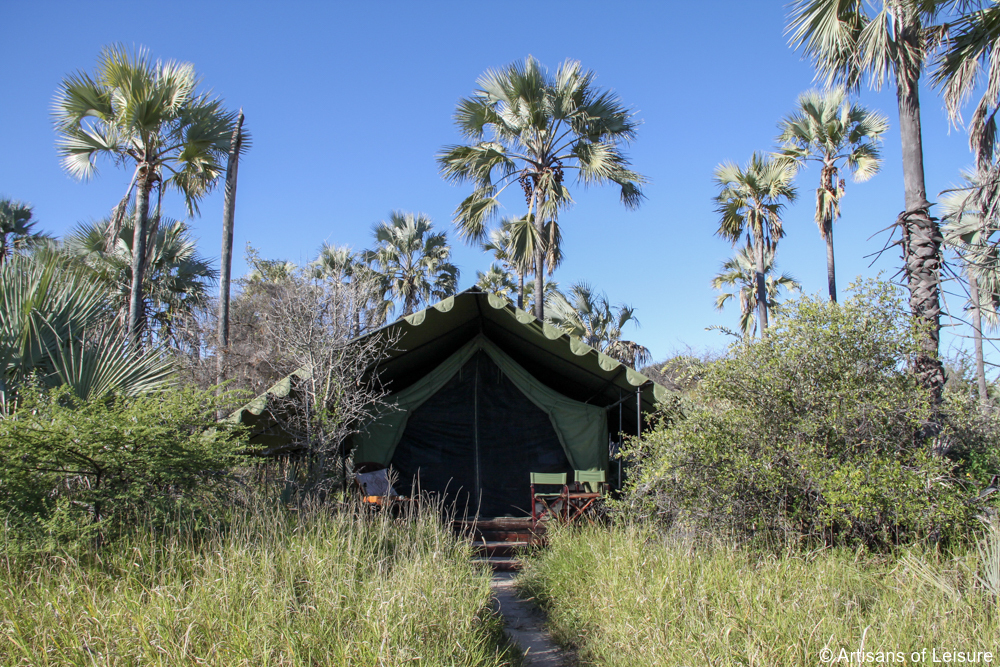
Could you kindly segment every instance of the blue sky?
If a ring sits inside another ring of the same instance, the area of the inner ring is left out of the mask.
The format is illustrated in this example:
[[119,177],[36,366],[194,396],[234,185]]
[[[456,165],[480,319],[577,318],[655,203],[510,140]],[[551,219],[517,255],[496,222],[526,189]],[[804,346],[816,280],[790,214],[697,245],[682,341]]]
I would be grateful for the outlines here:
[[[478,75],[531,54],[552,70],[569,57],[597,73],[599,86],[615,90],[643,123],[629,152],[636,170],[650,178],[640,210],[624,210],[612,188],[572,189],[577,204],[562,216],[566,260],[554,278],[564,287],[584,278],[613,300],[633,305],[643,327],[630,333],[659,359],[686,349],[723,349],[730,340],[706,326],[737,326],[738,304],[717,313],[710,281],[733,249],[715,234],[713,169],[724,160],[744,163],[754,150],[772,150],[778,120],[793,109],[798,94],[814,86],[811,67],[786,45],[784,2],[759,0],[703,0],[699,2],[552,2],[529,3],[411,2],[323,3],[210,3],[7,2],[0,5],[0,22],[9,28],[0,44],[0,146],[0,194],[32,203],[42,228],[60,236],[79,222],[104,217],[124,192],[131,174],[105,163],[94,181],[77,183],[58,164],[50,113],[54,93],[63,76],[77,69],[91,70],[102,46],[115,42],[147,47],[155,58],[191,61],[206,83],[233,108],[244,107],[254,146],[241,163],[236,223],[234,275],[246,271],[241,251],[249,241],[266,257],[307,263],[324,242],[363,248],[370,244],[372,225],[396,209],[428,213],[438,229],[449,231],[465,289],[491,259],[453,235],[452,212],[469,188],[447,184],[438,174],[434,155],[445,145],[461,141],[451,119],[457,100],[472,93]],[[869,238],[892,223],[904,207],[894,91],[863,90],[860,102],[890,117],[882,173],[863,185],[849,182],[835,236],[839,287],[859,275],[894,274],[901,265],[898,249],[890,249],[870,268],[870,256],[884,246],[885,234]],[[799,202],[787,209],[777,265],[800,280],[808,293],[825,292],[825,250],[812,217],[817,170],[811,167],[799,175]],[[957,182],[960,170],[971,164],[965,132],[948,126],[939,95],[926,86],[922,89],[924,142],[929,198]],[[190,221],[203,255],[219,258],[222,198],[215,193],[201,204],[201,217]],[[183,218],[183,204],[176,196],[164,203],[167,214]],[[509,214],[522,214],[523,199],[512,191]],[[943,346],[945,354],[963,341],[947,334]],[[959,314],[962,301],[953,295],[947,305]]]

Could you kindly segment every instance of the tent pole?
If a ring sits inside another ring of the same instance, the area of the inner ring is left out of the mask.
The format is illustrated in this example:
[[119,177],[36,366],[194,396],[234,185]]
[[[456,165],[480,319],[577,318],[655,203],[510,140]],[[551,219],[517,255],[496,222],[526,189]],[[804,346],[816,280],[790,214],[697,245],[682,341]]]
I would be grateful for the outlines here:
[[641,386],[636,389],[637,411],[636,415],[637,419],[637,440],[641,433]]
[[619,418],[618,441],[619,452],[618,461],[618,489],[621,490],[623,486],[622,471],[622,464],[620,452],[622,446],[623,426],[623,410],[622,391],[619,387],[619,393],[620,399],[618,404],[619,410]]

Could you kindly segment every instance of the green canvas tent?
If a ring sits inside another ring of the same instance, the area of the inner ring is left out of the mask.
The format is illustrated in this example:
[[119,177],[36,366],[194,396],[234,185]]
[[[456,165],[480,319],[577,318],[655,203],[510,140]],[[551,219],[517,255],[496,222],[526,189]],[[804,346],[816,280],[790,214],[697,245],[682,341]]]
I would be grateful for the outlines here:
[[[378,411],[353,439],[354,461],[390,465],[398,473],[400,492],[430,491],[444,495],[459,511],[488,516],[524,515],[530,513],[528,472],[570,472],[575,469],[606,469],[609,463],[609,442],[620,441],[619,433],[635,433],[642,413],[651,411],[668,391],[643,375],[519,309],[504,298],[473,288],[397,321],[369,335],[384,335],[394,342],[386,358],[369,372],[388,388],[387,407]],[[263,396],[233,416],[247,423],[260,420],[268,402]],[[277,435],[261,427],[261,437],[273,440]],[[275,390],[287,392],[289,388],[279,382]]]

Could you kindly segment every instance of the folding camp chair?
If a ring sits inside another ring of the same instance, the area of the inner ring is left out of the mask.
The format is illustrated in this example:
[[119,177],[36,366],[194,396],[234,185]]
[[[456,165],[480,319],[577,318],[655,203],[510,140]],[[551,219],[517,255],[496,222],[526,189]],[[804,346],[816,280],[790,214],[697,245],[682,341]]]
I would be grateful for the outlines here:
[[366,462],[355,464],[355,484],[361,496],[362,503],[368,505],[384,506],[401,497],[389,481],[389,470],[382,464]]
[[[568,490],[566,473],[530,473],[532,520],[535,525],[544,517],[549,516],[559,519],[561,514],[565,514]],[[545,492],[536,490],[536,486],[559,487],[558,492]]]
[[567,503],[566,514],[567,522],[570,523],[592,512],[599,498],[603,495],[606,478],[606,472],[602,470],[574,470],[574,487],[567,492]]

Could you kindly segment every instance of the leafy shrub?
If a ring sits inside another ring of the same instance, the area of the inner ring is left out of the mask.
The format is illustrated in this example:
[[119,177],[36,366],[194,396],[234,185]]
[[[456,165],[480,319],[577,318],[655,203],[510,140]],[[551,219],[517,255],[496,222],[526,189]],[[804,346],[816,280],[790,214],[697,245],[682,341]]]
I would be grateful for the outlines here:
[[215,424],[214,410],[220,399],[206,392],[188,389],[131,397],[118,394],[103,398],[79,399],[68,386],[48,391],[35,388],[22,389],[19,410],[12,416],[0,422],[0,507],[9,527],[28,538],[41,532],[60,543],[99,535],[105,539],[125,529],[137,517],[168,517],[209,508],[227,482],[229,470],[246,444],[238,429],[230,424]]
[[809,296],[790,302],[762,340],[736,344],[728,357],[709,365],[700,384],[660,425],[625,452],[639,465],[631,483],[627,506],[664,519],[742,539],[804,540],[842,544],[861,543],[874,547],[922,538],[942,539],[968,527],[975,511],[966,488],[957,481],[957,461],[932,452],[942,447],[980,451],[996,448],[997,429],[971,418],[967,405],[946,403],[943,414],[944,432],[933,443],[924,436],[931,411],[929,396],[906,371],[905,362],[917,351],[918,338],[900,298],[892,286],[872,281],[852,287],[853,296],[840,305]]

